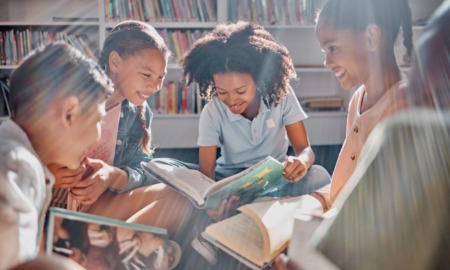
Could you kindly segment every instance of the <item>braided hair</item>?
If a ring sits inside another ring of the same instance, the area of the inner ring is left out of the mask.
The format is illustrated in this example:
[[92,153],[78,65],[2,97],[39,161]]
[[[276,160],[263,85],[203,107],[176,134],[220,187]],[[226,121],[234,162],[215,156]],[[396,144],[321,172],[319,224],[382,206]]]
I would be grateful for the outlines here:
[[[109,64],[108,60],[111,52],[115,51],[123,58],[136,54],[145,49],[155,49],[164,54],[167,60],[170,57],[171,53],[163,39],[153,27],[148,24],[138,21],[129,20],[117,24],[110,32],[104,41],[103,48],[100,54],[99,61],[99,65],[106,70],[109,70],[108,64]],[[153,151],[148,147],[151,140],[151,135],[150,131],[146,126],[145,111],[146,109],[145,105],[141,105],[137,107],[138,115],[142,125],[143,132],[143,136],[140,143],[143,152],[150,155]]]

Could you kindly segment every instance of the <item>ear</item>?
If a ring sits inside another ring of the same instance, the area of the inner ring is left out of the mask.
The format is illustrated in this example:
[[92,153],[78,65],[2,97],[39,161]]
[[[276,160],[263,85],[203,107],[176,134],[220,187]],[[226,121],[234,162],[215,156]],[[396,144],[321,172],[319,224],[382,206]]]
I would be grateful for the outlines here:
[[74,96],[70,96],[68,97],[67,97],[62,100],[61,113],[60,117],[64,126],[68,128],[72,127],[73,126],[75,121],[79,115],[81,111],[81,110],[78,97]]
[[370,24],[366,27],[365,34],[366,42],[368,50],[373,52],[377,50],[379,50],[381,43],[381,37],[382,39],[381,33],[381,29],[375,24]]
[[120,56],[117,52],[118,51],[111,51],[111,52],[109,56],[108,62],[110,71],[115,73],[119,71],[121,67],[122,59]]

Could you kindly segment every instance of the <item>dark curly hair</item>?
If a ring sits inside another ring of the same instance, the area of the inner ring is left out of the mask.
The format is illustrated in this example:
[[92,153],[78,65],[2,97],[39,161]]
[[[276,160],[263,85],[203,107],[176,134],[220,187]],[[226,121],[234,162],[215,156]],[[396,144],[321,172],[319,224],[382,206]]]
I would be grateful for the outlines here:
[[188,85],[194,82],[198,83],[200,94],[203,98],[211,99],[217,94],[214,86],[213,75],[220,73],[235,72],[249,74],[255,82],[258,90],[264,99],[264,103],[269,107],[272,102],[276,105],[287,95],[289,81],[296,78],[296,73],[290,56],[286,47],[275,40],[273,36],[261,26],[247,22],[240,21],[232,24],[221,24],[216,26],[214,30],[195,42],[194,46],[189,50],[182,60],[183,70],[183,76],[187,78],[186,82]]

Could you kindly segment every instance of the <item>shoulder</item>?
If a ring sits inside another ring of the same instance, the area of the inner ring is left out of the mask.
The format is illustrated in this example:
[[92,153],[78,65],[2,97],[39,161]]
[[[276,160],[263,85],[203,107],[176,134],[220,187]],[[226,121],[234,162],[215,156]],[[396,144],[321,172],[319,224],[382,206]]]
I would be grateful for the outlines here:
[[201,115],[206,114],[216,117],[222,118],[223,115],[226,114],[226,108],[220,100],[216,97],[215,97],[208,101],[208,102],[204,107],[202,110]]
[[25,173],[25,175],[34,175],[38,172],[43,172],[43,168],[41,163],[38,157],[23,145],[16,141],[8,140],[3,140],[2,145],[0,148],[0,158],[2,170],[13,171],[20,173]]

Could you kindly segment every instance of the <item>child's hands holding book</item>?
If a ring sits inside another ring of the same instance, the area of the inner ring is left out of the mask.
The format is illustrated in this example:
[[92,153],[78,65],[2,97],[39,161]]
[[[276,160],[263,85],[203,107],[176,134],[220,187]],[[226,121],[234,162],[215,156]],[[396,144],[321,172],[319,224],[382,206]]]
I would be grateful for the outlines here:
[[206,210],[208,214],[213,220],[218,221],[222,220],[229,217],[233,215],[233,214],[236,210],[237,206],[238,206],[239,196],[235,195],[232,195],[228,200],[226,199],[223,200],[219,208],[215,209],[210,209]]
[[283,175],[288,181],[293,182],[297,182],[305,176],[308,170],[308,167],[307,162],[298,157],[292,156],[288,156],[286,159],[285,163],[285,167],[282,173]]

